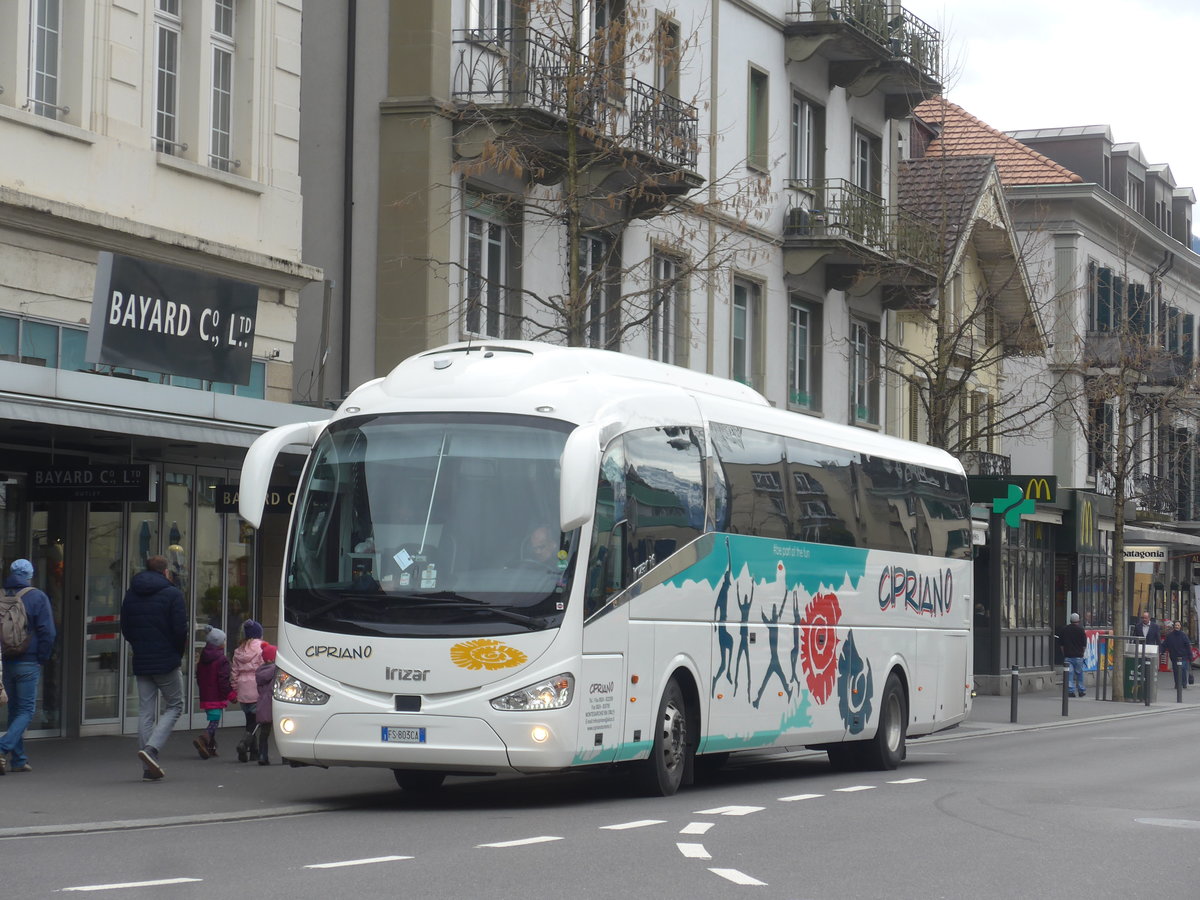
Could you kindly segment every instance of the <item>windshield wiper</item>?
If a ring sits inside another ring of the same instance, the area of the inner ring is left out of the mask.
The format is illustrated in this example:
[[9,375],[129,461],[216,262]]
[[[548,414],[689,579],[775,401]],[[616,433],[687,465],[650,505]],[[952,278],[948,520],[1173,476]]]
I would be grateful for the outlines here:
[[444,607],[468,608],[473,610],[488,611],[502,618],[538,629],[544,629],[549,625],[545,617],[527,615],[496,606],[483,600],[449,591],[441,592],[423,595],[426,599],[440,601],[435,603],[430,603],[429,606]]

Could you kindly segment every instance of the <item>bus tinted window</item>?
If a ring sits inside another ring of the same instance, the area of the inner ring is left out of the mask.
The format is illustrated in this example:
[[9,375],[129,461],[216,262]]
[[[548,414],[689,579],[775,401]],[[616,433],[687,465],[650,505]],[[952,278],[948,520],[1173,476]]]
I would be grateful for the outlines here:
[[719,423],[712,423],[712,439],[724,474],[729,496],[728,531],[735,533],[785,539],[793,538],[791,517],[788,512],[786,448],[783,437]]
[[858,496],[859,454],[790,438],[786,441],[790,488],[793,492],[792,517],[794,539],[849,546],[863,545]]

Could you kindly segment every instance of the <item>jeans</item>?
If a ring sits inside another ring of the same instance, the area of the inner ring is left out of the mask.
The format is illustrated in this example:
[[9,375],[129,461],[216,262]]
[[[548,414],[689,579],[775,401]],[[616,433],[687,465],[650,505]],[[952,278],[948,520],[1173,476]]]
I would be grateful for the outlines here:
[[35,661],[6,662],[3,667],[3,685],[9,697],[8,708],[7,729],[0,741],[0,756],[11,754],[13,767],[20,767],[28,762],[24,747],[24,733],[32,720],[36,707],[41,665]]
[[1171,658],[1170,663],[1176,689],[1182,688],[1186,689],[1188,685],[1188,675],[1190,671],[1191,665],[1190,659],[1180,658]]
[[[183,709],[183,686],[181,669],[177,668],[167,673],[136,676],[139,699],[139,737],[142,749],[151,747],[161,752]],[[166,705],[165,711],[159,717],[158,710],[158,697],[160,693]]]
[[1068,666],[1068,691],[1082,696],[1086,690],[1084,678],[1084,659],[1081,657],[1066,657],[1065,660]]

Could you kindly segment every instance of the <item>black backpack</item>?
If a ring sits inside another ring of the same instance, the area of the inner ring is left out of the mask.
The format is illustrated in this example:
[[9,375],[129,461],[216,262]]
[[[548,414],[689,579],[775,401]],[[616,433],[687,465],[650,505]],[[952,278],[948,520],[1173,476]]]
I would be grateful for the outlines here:
[[28,649],[31,639],[28,626],[28,617],[26,608],[22,598],[33,587],[24,587],[14,595],[7,589],[4,596],[0,597],[0,651],[4,657],[17,657],[23,655]]

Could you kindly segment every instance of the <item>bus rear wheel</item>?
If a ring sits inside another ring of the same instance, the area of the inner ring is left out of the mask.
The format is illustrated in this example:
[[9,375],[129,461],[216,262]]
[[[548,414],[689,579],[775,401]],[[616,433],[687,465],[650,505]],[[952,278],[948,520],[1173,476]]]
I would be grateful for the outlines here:
[[655,722],[651,754],[641,765],[639,772],[639,783],[644,792],[653,796],[673,796],[682,784],[692,750],[689,733],[688,710],[682,691],[677,681],[673,677],[668,683],[660,702],[657,718]]
[[879,724],[875,737],[861,746],[862,760],[866,768],[881,770],[895,770],[904,758],[907,720],[907,704],[900,678],[893,672],[888,676],[881,700]]
[[398,786],[407,792],[418,794],[428,794],[440,789],[446,777],[445,773],[432,771],[393,769],[393,775]]

